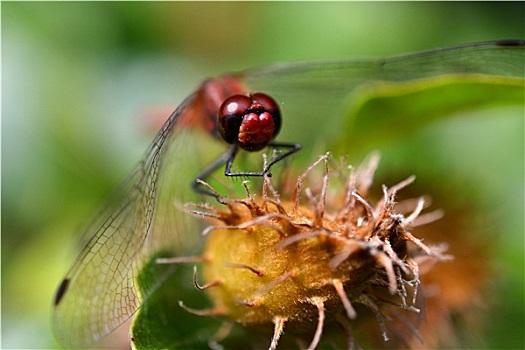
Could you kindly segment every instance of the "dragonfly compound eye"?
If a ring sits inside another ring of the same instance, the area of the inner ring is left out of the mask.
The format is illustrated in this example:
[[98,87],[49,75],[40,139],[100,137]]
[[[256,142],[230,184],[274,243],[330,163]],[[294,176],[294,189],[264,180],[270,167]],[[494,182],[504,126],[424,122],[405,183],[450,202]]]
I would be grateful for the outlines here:
[[236,144],[241,148],[248,151],[257,151],[263,148],[276,137],[280,129],[281,123],[281,118],[279,109],[277,104],[272,98],[265,94],[261,93],[256,93],[250,96],[240,95],[235,95],[226,99],[220,107],[218,128],[221,135],[225,141],[231,144]]

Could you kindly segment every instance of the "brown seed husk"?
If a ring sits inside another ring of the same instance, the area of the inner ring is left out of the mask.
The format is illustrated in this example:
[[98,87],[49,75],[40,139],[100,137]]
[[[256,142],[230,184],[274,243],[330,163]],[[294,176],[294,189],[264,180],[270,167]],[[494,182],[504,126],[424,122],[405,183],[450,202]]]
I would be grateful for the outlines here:
[[[366,323],[371,314],[379,324],[378,333],[384,341],[392,337],[384,322],[388,319],[397,319],[395,333],[402,334],[403,344],[410,346],[422,345],[417,328],[424,299],[420,293],[420,270],[431,269],[437,260],[450,260],[449,256],[442,255],[443,246],[428,246],[408,232],[423,206],[422,202],[414,201],[413,215],[396,213],[396,192],[412,182],[412,177],[389,189],[383,188],[383,197],[376,203],[371,203],[366,199],[377,162],[377,156],[372,156],[357,170],[346,171],[342,165],[328,170],[328,156],[324,156],[317,163],[326,165],[323,172],[311,167],[287,190],[284,184],[279,195],[267,177],[260,200],[249,192],[246,200],[222,199],[227,209],[210,209],[210,216],[217,218],[209,229],[204,256],[203,272],[206,283],[216,284],[207,290],[217,308],[230,320],[248,326],[270,324],[283,321],[294,325],[293,329],[283,328],[293,336],[308,341],[300,329],[311,330],[326,313],[326,334],[334,334],[332,324],[340,324],[345,331],[334,332],[346,335],[346,345],[353,343],[352,330],[354,324]],[[400,344],[395,336],[393,344]]]

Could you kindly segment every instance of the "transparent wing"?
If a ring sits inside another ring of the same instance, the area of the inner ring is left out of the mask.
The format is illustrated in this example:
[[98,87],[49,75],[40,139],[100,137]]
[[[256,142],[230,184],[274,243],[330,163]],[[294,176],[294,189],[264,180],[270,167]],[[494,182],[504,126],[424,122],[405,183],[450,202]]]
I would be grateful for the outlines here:
[[[135,312],[144,300],[175,269],[174,265],[156,265],[152,259],[159,256],[177,256],[187,252],[200,236],[192,218],[181,211],[181,203],[197,200],[190,190],[191,176],[199,173],[214,154],[213,149],[218,149],[219,153],[222,148],[212,146],[208,156],[197,157],[202,145],[202,132],[178,127],[182,119],[189,124],[194,116],[187,107],[194,101],[194,95],[188,98],[171,116],[159,132],[143,158],[125,182],[110,195],[107,203],[97,214],[86,231],[93,236],[88,240],[62,283],[56,296],[54,314],[54,328],[56,336],[64,345],[76,347],[93,343],[119,326]],[[216,142],[208,136],[209,142]],[[195,159],[187,155],[196,155]],[[196,159],[203,159],[201,164]]]
[[448,74],[484,74],[523,77],[525,69],[523,63],[525,41],[517,40],[486,42],[433,50],[381,59],[342,60],[311,62],[285,63],[247,71],[239,74],[250,87],[260,88],[265,91],[272,88],[278,93],[314,90],[332,92],[347,92],[366,81],[403,81]]
[[[155,257],[164,256],[170,257],[185,254],[198,243],[199,233],[198,222],[180,209],[182,204],[201,200],[190,189],[190,184],[194,178],[225,150],[225,145],[202,132],[203,128],[186,127],[205,123],[210,117],[202,115],[202,87],[181,104],[158,133],[143,159],[122,186],[116,189],[86,231],[89,239],[58,290],[54,309],[54,329],[59,340],[67,346],[80,346],[93,343],[116,328],[134,314],[147,297],[174,271],[176,265],[159,265],[154,263]],[[268,93],[281,104],[284,121],[282,140],[312,145],[312,140],[319,139],[319,126],[337,122],[336,116],[341,113],[347,95],[363,84],[373,81],[402,81],[448,74],[488,74],[524,78],[524,41],[509,41],[476,44],[378,60],[357,60],[285,64],[247,71],[234,76],[245,84],[248,90]],[[305,132],[313,129],[317,134]]]
[[[286,63],[243,72],[239,75],[250,91],[262,91],[272,96],[281,103],[283,119],[282,139],[298,142],[304,145],[312,144],[311,140],[319,139],[319,134],[328,131],[341,129],[340,119],[348,107],[348,96],[353,92],[369,84],[385,82],[401,82],[445,75],[468,74],[480,74],[524,78],[525,40],[507,40],[505,41],[477,43],[455,47],[439,49],[382,59],[354,60],[339,60],[319,62]],[[327,140],[333,136],[328,133],[324,135]]]

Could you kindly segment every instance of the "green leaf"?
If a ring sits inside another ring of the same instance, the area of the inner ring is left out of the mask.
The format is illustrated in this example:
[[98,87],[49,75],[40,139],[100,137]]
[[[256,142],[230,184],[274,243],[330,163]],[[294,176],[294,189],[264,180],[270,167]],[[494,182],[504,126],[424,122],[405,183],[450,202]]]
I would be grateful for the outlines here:
[[[151,296],[139,311],[134,321],[131,331],[132,345],[137,349],[168,348],[174,349],[179,348],[207,348],[206,341],[206,334],[213,334],[217,326],[207,318],[190,314],[178,305],[179,301],[191,304],[193,308],[205,305],[204,293],[196,291],[192,283],[192,278],[188,271],[188,267],[180,265],[170,279],[169,279],[157,290]],[[150,265],[155,265],[153,260],[145,269]],[[150,276],[147,272],[144,276]],[[141,275],[138,280],[141,281]]]
[[387,82],[367,84],[356,90],[350,97],[347,104],[348,107],[341,137],[334,145],[335,149],[345,148],[347,153],[349,144],[353,150],[372,145],[377,147],[386,141],[407,137],[432,124],[451,117],[461,112],[495,106],[512,105],[524,105],[525,92],[523,79],[481,75],[449,75],[404,82]]
[[[197,310],[205,310],[213,307],[208,300],[205,291],[198,290],[194,287],[191,264],[179,264],[174,274],[157,290],[148,298],[146,302],[139,310],[132,325],[130,335],[133,349],[210,349],[209,343],[219,331],[224,321],[219,317],[213,316],[199,316],[188,311],[179,305],[181,301],[186,307]],[[241,328],[236,326],[222,343],[230,348],[249,348],[249,339]],[[139,282],[144,275],[147,284],[151,273],[150,269],[156,264],[153,259],[144,269],[147,273],[139,276]]]

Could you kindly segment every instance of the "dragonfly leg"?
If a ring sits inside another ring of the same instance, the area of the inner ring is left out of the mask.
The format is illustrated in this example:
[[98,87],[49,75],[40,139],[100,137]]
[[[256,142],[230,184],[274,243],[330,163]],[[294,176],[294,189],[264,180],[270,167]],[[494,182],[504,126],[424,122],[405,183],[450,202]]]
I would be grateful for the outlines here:
[[266,166],[262,172],[231,172],[231,168],[233,163],[234,158],[236,153],[232,153],[231,158],[227,160],[225,171],[225,176],[232,176],[230,177],[243,176],[247,177],[254,176],[252,177],[273,176],[269,172],[270,168],[276,163],[296,152],[301,149],[301,145],[294,143],[283,143],[273,142],[268,144],[269,147],[276,148],[286,148],[290,150],[282,154],[271,160],[269,164]]
[[214,197],[220,201],[218,194],[203,188],[202,184],[198,181],[205,181],[214,172],[224,164],[226,164],[225,168],[224,175],[230,177],[256,177],[271,176],[270,169],[274,164],[295,153],[301,149],[301,145],[294,143],[281,143],[273,142],[268,145],[273,148],[284,148],[289,150],[281,154],[274,159],[272,159],[262,172],[232,172],[233,162],[237,154],[239,149],[237,145],[233,145],[230,150],[225,153],[196,177],[192,184],[192,189],[198,193]]
[[299,151],[302,147],[300,144],[294,143],[288,143],[272,142],[268,145],[273,148],[286,148],[289,150],[288,151],[271,160],[269,164],[266,167],[262,173],[267,174],[272,175],[268,173],[271,167],[278,162],[295,153]]
[[226,163],[228,163],[226,168],[228,168],[228,164],[230,168],[237,153],[238,149],[237,145],[233,145],[230,150],[229,150],[221,156],[198,175],[192,183],[192,189],[197,193],[214,197],[219,201],[219,195],[208,190],[203,188],[202,184],[198,181],[204,181],[214,172],[219,168]]

